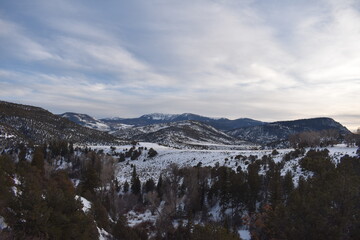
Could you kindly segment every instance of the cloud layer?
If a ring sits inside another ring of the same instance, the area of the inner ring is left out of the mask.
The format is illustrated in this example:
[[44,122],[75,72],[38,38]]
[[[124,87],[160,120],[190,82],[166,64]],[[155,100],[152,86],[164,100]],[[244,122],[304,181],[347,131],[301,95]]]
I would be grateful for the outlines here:
[[287,1],[225,0],[171,1],[165,0],[145,1],[108,1],[104,2],[86,1],[55,1],[36,0],[20,4],[15,1],[0,2],[0,99],[41,106],[57,113],[68,111],[87,113],[98,117],[115,116],[130,117],[152,112],[180,113],[191,112],[211,116],[222,116],[232,118],[249,117],[267,121],[324,116],[332,117],[353,129],[360,127],[360,19],[359,4],[355,1],[332,0],[328,1],[306,1],[291,4]]

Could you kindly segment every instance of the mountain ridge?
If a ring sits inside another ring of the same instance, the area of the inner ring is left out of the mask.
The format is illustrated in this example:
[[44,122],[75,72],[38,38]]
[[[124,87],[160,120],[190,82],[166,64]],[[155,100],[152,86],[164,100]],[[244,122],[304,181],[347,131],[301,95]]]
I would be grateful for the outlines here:
[[342,135],[346,135],[351,133],[348,129],[333,119],[328,117],[317,117],[319,118],[300,119],[296,120],[284,121],[278,121],[266,124],[260,126],[244,127],[228,131],[226,132],[230,135],[234,137],[249,141],[260,144],[269,144],[275,142],[281,141],[288,140],[289,136],[293,134],[297,134],[303,132],[330,130],[334,130],[338,131]]
[[121,118],[113,119],[105,118],[99,120],[109,124],[121,123],[129,125],[142,126],[162,123],[183,121],[190,120],[198,121],[206,123],[220,130],[229,130],[245,126],[249,126],[260,125],[265,124],[260,121],[247,118],[240,118],[232,120],[225,118],[213,118],[191,113],[173,114],[153,113],[151,114],[146,114],[141,116],[137,118]]
[[[37,144],[52,140],[63,140],[81,143],[90,142],[113,142],[117,141],[117,138],[107,133],[84,127],[77,124],[67,119],[54,114],[42,108],[34,106],[13,103],[2,101],[0,101],[0,124],[1,128],[4,133],[0,135],[10,135],[14,136],[14,140],[37,143]],[[2,141],[3,143],[9,141]]]
[[244,142],[232,137],[221,131],[205,123],[191,120],[184,121],[172,122],[141,126],[119,130],[113,133],[114,135],[123,139],[136,141],[151,142],[174,147],[193,146],[200,146],[205,147],[210,144],[219,145],[223,145],[248,144]]

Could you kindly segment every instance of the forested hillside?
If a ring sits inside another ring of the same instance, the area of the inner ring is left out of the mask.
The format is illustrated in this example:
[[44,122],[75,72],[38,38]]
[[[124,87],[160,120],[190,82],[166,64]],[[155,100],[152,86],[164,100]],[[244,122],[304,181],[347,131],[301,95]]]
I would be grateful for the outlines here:
[[[360,152],[343,155],[336,162],[328,150],[300,149],[284,152],[279,160],[279,152],[275,150],[260,157],[253,155],[239,155],[232,159],[239,167],[235,168],[220,164],[208,166],[199,163],[193,166],[179,167],[175,162],[164,169],[158,178],[149,177],[145,179],[138,172],[136,166],[140,161],[152,162],[157,156],[157,149],[138,147],[128,149],[122,157],[114,146],[110,152],[75,146],[64,141],[52,141],[35,147],[23,145],[2,150],[0,161],[0,197],[1,239],[177,239],[220,239],[239,239],[247,236],[253,239],[356,239],[360,234],[360,208],[357,201],[360,197]],[[131,168],[131,176],[120,175],[124,160]],[[140,159],[134,155],[135,150],[148,157]],[[296,171],[283,173],[290,163]]]

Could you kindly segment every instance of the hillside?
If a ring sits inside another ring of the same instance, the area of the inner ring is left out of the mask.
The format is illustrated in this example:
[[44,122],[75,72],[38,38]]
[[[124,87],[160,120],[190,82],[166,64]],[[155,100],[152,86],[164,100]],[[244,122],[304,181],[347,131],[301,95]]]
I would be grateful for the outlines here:
[[150,125],[119,130],[113,133],[116,136],[125,139],[158,143],[169,146],[201,145],[216,144],[244,144],[244,142],[239,141],[232,137],[204,123],[195,121],[183,121],[179,122],[175,122]]
[[332,130],[337,130],[340,134],[345,135],[351,132],[345,127],[331,118],[313,118],[311,119],[305,119],[290,121],[282,121],[265,124],[260,126],[244,127],[229,131],[227,131],[228,134],[236,138],[260,144],[268,144],[281,141],[287,140],[290,135],[303,132],[313,131]]
[[[115,142],[117,139],[113,136],[109,134],[95,130],[83,127],[73,122],[59,116],[53,114],[48,111],[38,107],[23,105],[1,101],[0,102],[0,128],[1,132],[0,135],[12,136],[8,139],[23,141],[30,141],[36,143],[40,143],[54,139],[59,140],[64,140],[82,143],[104,143]],[[9,143],[9,140],[4,142]]]
[[83,126],[101,131],[109,131],[110,129],[110,127],[101,121],[97,119],[86,114],[82,114],[70,112],[66,112],[66,113],[61,114],[58,116],[65,118],[66,118],[71,121]]
[[109,118],[101,119],[101,121],[107,124],[118,124],[120,123],[129,125],[140,126],[144,126],[154,124],[166,123],[175,122],[186,121],[191,120],[205,123],[210,125],[219,130],[229,130],[249,126],[255,126],[264,124],[263,122],[247,118],[241,118],[233,120],[230,120],[226,118],[212,118],[190,113],[176,114],[170,114],[155,113],[143,115],[137,118]]

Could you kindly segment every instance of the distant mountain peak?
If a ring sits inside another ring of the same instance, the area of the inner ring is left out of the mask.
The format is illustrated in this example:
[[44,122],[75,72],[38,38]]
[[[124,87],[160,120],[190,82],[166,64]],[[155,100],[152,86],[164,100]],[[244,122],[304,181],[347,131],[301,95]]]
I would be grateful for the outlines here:
[[174,122],[192,120],[206,123],[214,127],[219,130],[229,130],[238,128],[244,126],[252,126],[265,124],[263,122],[247,118],[238,119],[232,120],[225,118],[212,118],[191,113],[174,114],[154,113],[150,114],[145,114],[140,117],[136,118],[105,118],[100,120],[107,124],[123,124],[135,126],[144,126],[154,124]]
[[153,120],[155,120],[168,121],[173,119],[179,116],[179,114],[172,114],[156,113],[152,113],[150,114],[146,114],[141,116],[141,118],[145,118]]

